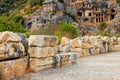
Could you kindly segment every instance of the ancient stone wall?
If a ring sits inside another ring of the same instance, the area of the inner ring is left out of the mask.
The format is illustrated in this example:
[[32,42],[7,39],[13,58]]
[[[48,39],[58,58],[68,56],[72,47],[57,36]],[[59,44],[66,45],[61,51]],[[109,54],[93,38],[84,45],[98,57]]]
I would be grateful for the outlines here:
[[79,37],[74,39],[70,39],[65,37],[62,38],[60,45],[56,45],[58,44],[58,40],[56,36],[38,35],[32,35],[27,39],[28,38],[24,35],[11,32],[6,31],[8,32],[4,32],[0,33],[0,80],[11,80],[15,78],[17,78],[23,75],[27,72],[34,72],[45,69],[52,68],[58,68],[68,64],[75,63],[77,59],[77,58],[82,57],[93,55],[106,53],[111,52],[120,51],[120,38],[113,37],[109,38],[110,37],[94,36],[89,36]]

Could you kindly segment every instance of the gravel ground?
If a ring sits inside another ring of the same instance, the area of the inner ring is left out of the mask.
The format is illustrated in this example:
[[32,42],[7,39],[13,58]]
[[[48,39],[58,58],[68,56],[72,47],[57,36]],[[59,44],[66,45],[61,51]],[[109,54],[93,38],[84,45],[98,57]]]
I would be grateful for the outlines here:
[[19,80],[120,80],[120,52],[113,52],[115,53],[104,54],[91,56],[83,58],[80,58],[78,59],[76,64],[72,64],[61,67],[63,68],[55,69],[49,69],[40,71],[36,73],[29,73],[20,78]]

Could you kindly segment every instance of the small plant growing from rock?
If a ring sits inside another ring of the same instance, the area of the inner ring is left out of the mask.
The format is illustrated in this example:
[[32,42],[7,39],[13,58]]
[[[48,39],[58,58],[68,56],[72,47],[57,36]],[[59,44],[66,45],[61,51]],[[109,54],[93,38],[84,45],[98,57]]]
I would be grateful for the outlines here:
[[100,29],[103,30],[106,28],[107,28],[107,24],[105,22],[101,22],[103,23],[100,23]]

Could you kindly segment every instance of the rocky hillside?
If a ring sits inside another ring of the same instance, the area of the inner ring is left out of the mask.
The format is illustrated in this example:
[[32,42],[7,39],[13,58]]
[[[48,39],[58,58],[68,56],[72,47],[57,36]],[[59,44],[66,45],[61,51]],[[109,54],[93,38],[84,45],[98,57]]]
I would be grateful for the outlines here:
[[[61,23],[66,22],[72,24],[78,31],[81,35],[83,35],[97,33],[100,31],[98,30],[104,31],[108,33],[113,34],[111,35],[118,34],[120,30],[119,24],[120,20],[119,17],[118,19],[120,9],[119,4],[119,0],[82,0],[84,1],[78,0],[71,1],[65,0],[17,0],[0,0],[0,15],[1,13],[0,20],[1,20],[0,23],[0,31],[4,31],[9,30],[13,31],[13,26],[14,27],[18,27],[13,32],[19,31],[17,32],[22,32],[22,30],[24,30],[19,27],[16,26],[19,26],[24,27],[31,32],[32,30],[32,32],[38,30],[36,31],[43,29],[48,29],[49,32],[51,30],[50,27],[54,28],[53,27],[53,26],[58,28],[58,24],[60,26]],[[9,25],[10,27],[7,26]],[[4,27],[5,29],[2,28]],[[18,28],[19,30],[17,30]],[[6,28],[7,27],[9,28]]]

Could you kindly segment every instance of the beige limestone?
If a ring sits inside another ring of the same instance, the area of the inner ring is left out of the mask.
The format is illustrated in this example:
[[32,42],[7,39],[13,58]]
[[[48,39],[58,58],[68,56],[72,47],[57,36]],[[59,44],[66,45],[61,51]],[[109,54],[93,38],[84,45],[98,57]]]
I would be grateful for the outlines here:
[[16,34],[12,32],[6,31],[7,32],[2,32],[0,36],[0,43],[9,42],[20,42],[21,40],[21,38]]
[[66,46],[62,46],[64,47],[62,48],[64,53],[69,52],[70,52],[70,45],[64,45]]
[[81,42],[80,38],[75,38],[77,39],[73,39],[71,42],[71,47],[74,48],[78,48],[82,46],[82,40]]
[[23,58],[12,60],[0,62],[0,80],[5,80],[14,79],[16,77],[23,76],[21,75],[25,74],[28,67],[28,57],[25,57]]
[[94,45],[92,44],[86,43],[82,43],[82,44],[81,48],[86,49],[94,48]]
[[83,57],[82,50],[82,48],[71,48],[71,51],[75,53],[79,59],[80,56],[81,57]]
[[70,39],[65,37],[62,37],[61,42],[62,47],[63,46],[71,44],[70,43]]
[[120,51],[120,45],[116,45],[112,46],[112,51],[115,52]]
[[21,57],[26,55],[25,49],[22,43],[2,43],[4,44],[0,44],[0,60],[10,59],[15,58]]
[[47,46],[51,47],[55,47],[57,45],[58,41],[57,37],[55,36],[39,35],[31,35],[28,40],[29,41],[28,46],[33,47],[49,47]]
[[48,64],[48,65],[36,66],[31,66],[30,70],[31,72],[35,72],[46,69],[53,68],[53,64]]
[[32,71],[36,71],[34,72],[44,69],[51,68],[54,62],[53,57],[48,57],[46,58],[40,58],[42,59],[36,58],[30,58],[30,70]]
[[82,49],[82,54],[85,56],[90,56],[90,54],[89,49]]
[[58,50],[57,47],[29,47],[28,52],[30,56],[30,58],[41,58],[55,56],[53,55],[57,54]]

